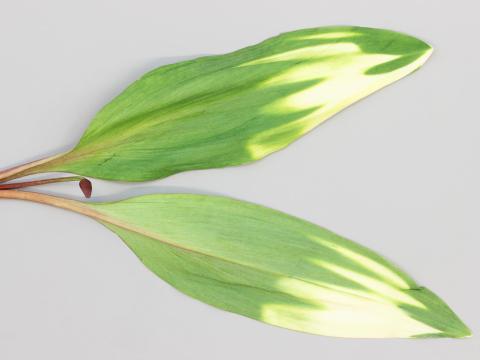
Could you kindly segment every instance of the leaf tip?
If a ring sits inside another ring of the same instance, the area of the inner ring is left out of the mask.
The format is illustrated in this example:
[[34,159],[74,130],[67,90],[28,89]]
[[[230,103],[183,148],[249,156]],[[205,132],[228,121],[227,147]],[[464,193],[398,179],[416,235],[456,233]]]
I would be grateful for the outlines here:
[[431,327],[437,331],[434,332],[427,332],[422,334],[418,334],[411,337],[420,338],[466,338],[472,336],[472,332],[468,327],[448,305],[434,293],[424,287],[416,289],[412,289],[408,292],[425,306],[421,308],[416,308],[409,306],[401,306],[411,317]]

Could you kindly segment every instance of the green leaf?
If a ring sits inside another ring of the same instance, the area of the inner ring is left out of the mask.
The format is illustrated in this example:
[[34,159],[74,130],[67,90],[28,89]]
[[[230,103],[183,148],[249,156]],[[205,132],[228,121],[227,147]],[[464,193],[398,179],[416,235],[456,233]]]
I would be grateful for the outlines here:
[[[432,48],[422,41],[407,35],[387,30],[343,26],[308,29],[282,34],[255,45],[224,55],[203,57],[157,68],[135,82],[97,114],[75,148],[69,152],[17,169],[23,175],[41,172],[58,171],[111,180],[140,181],[162,178],[182,171],[230,166],[252,162],[283,148],[350,104],[403,77],[420,67],[431,54]],[[6,173],[0,179],[13,178],[12,173]]]
[[467,337],[471,332],[440,298],[427,289],[416,284],[414,280],[395,266],[372,251],[316,225],[268,208],[223,197],[199,195],[173,194],[148,195],[111,203],[83,203],[39,194],[5,190],[0,192],[0,197],[27,199],[66,208],[89,216],[97,220],[119,235],[128,246],[150,270],[180,291],[213,306],[271,324],[299,331],[331,336],[373,338],[396,337]]

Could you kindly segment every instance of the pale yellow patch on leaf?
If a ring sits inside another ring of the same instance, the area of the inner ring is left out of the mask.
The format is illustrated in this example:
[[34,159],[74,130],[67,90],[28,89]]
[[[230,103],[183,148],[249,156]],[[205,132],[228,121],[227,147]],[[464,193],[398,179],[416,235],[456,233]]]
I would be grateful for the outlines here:
[[338,31],[340,32],[335,32],[319,34],[308,35],[296,38],[300,40],[321,39],[340,39],[355,36],[360,36],[361,34],[355,32],[347,31]]
[[315,241],[337,252],[347,258],[353,261],[376,274],[389,281],[395,286],[400,288],[407,289],[411,286],[401,277],[396,273],[389,268],[384,265],[369,258],[357,252],[351,250],[346,247],[340,245],[332,242],[316,238]]
[[306,306],[283,304],[267,304],[262,307],[261,320],[275,325],[322,335],[346,337],[381,338],[390,337],[409,337],[429,333],[439,333],[440,331],[412,318],[394,303],[381,298],[376,299],[363,296],[361,292],[351,293],[305,282],[300,280],[289,278],[285,278],[278,281],[276,286],[279,290],[312,304],[312,308]]
[[312,262],[361,285],[370,290],[376,295],[390,299],[395,302],[407,304],[421,308],[426,308],[423,304],[411,296],[407,295],[404,291],[379,280],[365,275],[336,265],[325,261],[317,260],[313,260]]
[[403,311],[395,306],[358,300],[355,305],[331,304],[326,305],[324,309],[319,310],[302,306],[273,304],[264,305],[262,309],[262,320],[271,324],[311,333],[322,335],[343,337],[380,338],[398,337],[399,338],[412,337],[424,334],[440,333],[440,331],[410,317]]

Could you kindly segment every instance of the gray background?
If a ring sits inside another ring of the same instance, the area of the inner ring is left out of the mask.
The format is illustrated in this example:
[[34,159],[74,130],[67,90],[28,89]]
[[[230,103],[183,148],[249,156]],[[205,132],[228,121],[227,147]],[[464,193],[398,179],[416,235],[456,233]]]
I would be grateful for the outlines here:
[[[433,44],[437,51],[423,69],[351,107],[286,149],[250,166],[185,173],[157,182],[132,186],[94,181],[96,197],[102,200],[148,192],[190,192],[223,194],[273,207],[320,224],[374,249],[387,256],[445,299],[474,332],[479,332],[479,254],[478,221],[480,198],[478,92],[479,77],[478,1],[339,1],[150,1],[90,0],[76,1],[0,1],[0,166],[4,168],[73,146],[97,110],[142,73],[159,65],[202,54],[225,53],[288,30],[334,24],[348,24],[388,28],[413,34]],[[0,201],[0,356],[1,360],[26,359],[291,359],[412,358],[475,359],[480,353],[480,336],[462,340],[349,340],[308,335],[277,328],[208,307],[175,291],[145,269],[115,235],[89,219],[72,213],[32,204],[4,200]],[[77,197],[79,192],[71,183],[46,187],[45,191]]]

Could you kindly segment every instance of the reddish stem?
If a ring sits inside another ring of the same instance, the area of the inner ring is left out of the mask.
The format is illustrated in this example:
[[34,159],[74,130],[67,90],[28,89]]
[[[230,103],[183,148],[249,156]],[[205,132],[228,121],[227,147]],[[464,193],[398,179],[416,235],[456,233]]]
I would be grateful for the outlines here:
[[47,179],[29,181],[23,182],[0,184],[0,190],[8,190],[19,189],[27,187],[49,184],[54,183],[75,181],[79,181],[79,186],[81,190],[86,198],[90,198],[92,193],[92,186],[91,182],[87,179],[82,177],[74,176],[72,177],[66,177]]

